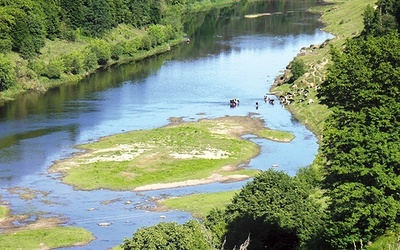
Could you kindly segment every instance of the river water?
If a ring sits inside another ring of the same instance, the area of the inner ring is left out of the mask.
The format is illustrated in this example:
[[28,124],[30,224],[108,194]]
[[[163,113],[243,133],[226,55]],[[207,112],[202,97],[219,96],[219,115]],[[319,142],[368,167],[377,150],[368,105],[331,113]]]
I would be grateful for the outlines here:
[[[161,221],[176,221],[182,223],[191,218],[190,214],[178,211],[152,212],[146,209],[154,206],[152,200],[159,197],[178,196],[202,192],[210,192],[240,189],[247,181],[231,183],[219,183],[166,190],[142,192],[99,190],[93,191],[80,191],[62,183],[57,174],[48,173],[47,169],[56,161],[71,156],[76,150],[75,145],[97,140],[101,137],[131,130],[149,129],[166,125],[170,117],[182,117],[189,122],[202,118],[210,118],[257,113],[257,117],[264,119],[267,127],[293,133],[297,137],[290,143],[280,143],[248,136],[246,137],[261,146],[261,153],[250,162],[249,168],[266,170],[276,163],[284,171],[293,176],[299,168],[311,165],[318,150],[317,138],[292,117],[277,101],[275,105],[264,104],[263,97],[268,91],[274,79],[303,47],[321,43],[333,36],[323,31],[317,15],[305,12],[315,1],[276,0],[229,7],[188,16],[185,29],[191,40],[190,44],[182,44],[163,54],[141,61],[98,72],[77,84],[54,89],[44,94],[32,93],[24,95],[0,108],[0,202],[9,203],[12,214],[30,214],[30,218],[20,224],[28,223],[39,217],[58,217],[66,219],[66,225],[82,227],[92,232],[97,239],[86,246],[73,248],[80,249],[105,249],[118,245],[140,227],[153,225]],[[37,191],[35,198],[26,200],[9,190],[16,187]],[[240,99],[240,106],[233,108],[228,107],[231,98]],[[272,13],[248,20],[245,14]],[[99,227],[98,223],[111,223],[110,227]],[[255,109],[255,102],[260,102],[259,108]]]

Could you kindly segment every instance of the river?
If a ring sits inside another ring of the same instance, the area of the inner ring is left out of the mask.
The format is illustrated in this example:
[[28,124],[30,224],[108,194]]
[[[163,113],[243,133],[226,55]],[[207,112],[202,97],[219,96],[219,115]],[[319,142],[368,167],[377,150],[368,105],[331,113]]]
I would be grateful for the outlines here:
[[[264,104],[263,98],[276,77],[303,47],[321,43],[333,36],[321,30],[323,24],[318,21],[319,16],[306,11],[314,1],[276,0],[229,7],[188,16],[185,29],[192,42],[173,47],[171,51],[145,60],[104,70],[88,77],[78,84],[60,87],[47,92],[26,94],[0,108],[0,201],[9,204],[12,214],[29,214],[30,218],[20,223],[28,223],[40,217],[58,217],[67,219],[65,225],[82,227],[92,232],[97,239],[86,246],[74,249],[105,249],[118,245],[140,227],[153,225],[161,221],[160,215],[165,215],[164,221],[176,221],[182,223],[191,218],[190,214],[178,211],[171,211],[162,213],[149,211],[154,205],[152,200],[159,197],[184,195],[201,192],[210,192],[239,189],[247,182],[219,183],[198,186],[146,192],[114,191],[107,190],[85,191],[76,190],[60,181],[59,175],[48,173],[47,169],[56,161],[71,156],[76,150],[76,145],[97,140],[101,137],[131,130],[149,129],[166,125],[170,117],[182,117],[189,122],[202,118],[213,118],[228,115],[246,115],[253,113],[265,120],[266,127],[291,132],[297,137],[290,143],[280,143],[252,137],[247,138],[261,146],[261,153],[250,162],[249,168],[265,170],[275,164],[282,170],[293,176],[299,168],[310,165],[317,154],[318,146],[316,137],[285,110],[277,101],[275,105]],[[37,192],[34,198],[25,200],[9,189],[15,187],[26,188]],[[231,98],[238,98],[241,104],[235,108],[228,107]],[[256,18],[245,18],[245,14],[272,13]],[[97,223],[111,223],[110,227],[99,227]],[[256,101],[261,104],[255,109]]]

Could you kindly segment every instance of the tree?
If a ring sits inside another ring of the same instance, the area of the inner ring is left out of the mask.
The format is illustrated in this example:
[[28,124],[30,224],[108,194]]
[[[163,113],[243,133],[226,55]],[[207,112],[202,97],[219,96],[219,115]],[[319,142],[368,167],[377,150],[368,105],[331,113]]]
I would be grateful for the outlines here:
[[14,64],[11,60],[11,59],[5,56],[4,54],[0,53],[0,91],[2,91],[6,90],[15,84]]
[[321,150],[327,161],[324,171],[326,175],[323,181],[323,186],[327,190],[326,194],[330,199],[328,210],[331,220],[325,234],[327,240],[331,245],[333,249],[342,249],[351,247],[354,242],[367,242],[382,234],[385,230],[392,227],[400,220],[400,195],[398,191],[400,187],[400,150],[399,113],[400,104],[394,100],[386,104],[388,105],[364,109],[360,112],[336,110],[327,122],[327,128],[324,134],[324,141]]
[[103,39],[96,39],[92,41],[89,48],[96,56],[99,65],[105,65],[107,62],[111,57],[111,49],[109,44]]
[[60,5],[62,10],[63,17],[63,21],[69,26],[73,29],[76,29],[83,26],[84,24],[85,13],[84,12],[85,8],[84,7],[83,0],[60,0]]
[[88,0],[85,5],[86,7],[84,29],[85,33],[90,36],[97,37],[101,37],[104,33],[106,31],[112,28],[115,24],[112,18],[111,8],[108,0],[98,0],[94,1]]
[[[221,222],[220,213],[214,213],[214,216],[209,215],[207,224],[212,228],[220,228],[226,223],[225,244],[226,249],[231,249],[243,243],[250,234],[250,244],[247,249],[262,249],[266,247],[269,249],[313,249],[319,247],[312,242],[317,239],[323,227],[323,221],[324,215],[322,209],[310,196],[310,189],[297,179],[291,177],[284,173],[273,170],[267,170],[256,177],[249,183],[233,198],[232,203],[228,205],[223,217],[225,222]],[[218,231],[215,235],[221,235]]]
[[139,249],[156,250],[160,249],[167,250],[174,250],[178,249],[183,250],[208,250],[212,249],[208,240],[209,238],[209,233],[200,222],[192,220],[182,225],[175,222],[168,222],[170,223],[163,222],[151,227],[140,228],[137,232],[134,233],[131,239],[126,238],[120,246],[125,250],[134,250]]
[[10,33],[11,29],[11,28],[14,24],[14,19],[13,15],[8,12],[10,12],[10,8],[4,7],[0,7],[0,53],[11,51],[12,47],[12,38]]
[[356,38],[348,41],[343,52],[333,47],[331,51],[333,64],[327,75],[327,79],[321,84],[321,88],[318,94],[322,103],[332,107],[337,106],[349,110],[358,111],[365,107],[373,107],[386,103],[389,99],[398,97],[400,93],[398,82],[400,82],[400,40],[398,32],[392,32],[384,36],[378,37],[369,36]]
[[291,64],[291,68],[292,78],[291,76],[290,82],[293,82],[303,75],[305,72],[306,74],[306,67],[304,61],[300,59],[295,59]]

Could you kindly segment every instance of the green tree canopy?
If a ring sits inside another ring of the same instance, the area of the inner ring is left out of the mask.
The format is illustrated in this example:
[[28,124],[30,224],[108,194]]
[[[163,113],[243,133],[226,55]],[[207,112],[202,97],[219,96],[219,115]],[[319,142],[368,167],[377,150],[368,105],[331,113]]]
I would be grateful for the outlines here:
[[262,249],[266,248],[271,249],[313,249],[318,246],[314,244],[324,225],[323,219],[324,215],[321,208],[310,196],[310,189],[299,180],[291,177],[280,171],[276,171],[271,169],[255,177],[253,181],[248,183],[233,199],[231,204],[229,204],[224,214],[224,223],[219,223],[221,214],[217,213],[208,217],[209,221],[215,220],[211,223],[207,222],[209,227],[214,229],[226,224],[226,234],[222,237],[227,240],[223,249],[232,249],[236,246],[240,246],[247,238],[250,234],[250,244],[247,249]]
[[400,94],[399,84],[400,80],[400,41],[398,32],[393,32],[380,37],[374,37],[370,36],[353,39],[348,41],[343,52],[333,48],[331,52],[333,64],[328,73],[327,78],[321,85],[321,89],[318,94],[322,102],[330,107],[340,107],[349,110],[358,111],[365,107],[373,107],[385,104],[391,99],[397,99]]
[[127,237],[120,246],[125,250],[135,250],[139,249],[156,250],[162,249],[165,250],[194,250],[192,249],[201,250],[208,250],[213,249],[208,241],[210,237],[209,233],[202,224],[194,220],[190,220],[190,221],[182,225],[175,222],[168,222],[170,223],[163,222],[151,227],[147,227],[141,228],[133,234],[133,237],[129,239]]
[[4,56],[4,54],[0,53],[0,91],[2,91],[9,88],[10,87],[15,84],[14,64],[8,57]]

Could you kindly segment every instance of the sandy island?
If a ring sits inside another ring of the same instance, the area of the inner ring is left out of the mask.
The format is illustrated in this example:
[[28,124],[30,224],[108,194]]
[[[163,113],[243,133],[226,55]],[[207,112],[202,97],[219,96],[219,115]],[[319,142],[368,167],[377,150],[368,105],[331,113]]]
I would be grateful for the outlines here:
[[[229,116],[213,119],[204,119],[194,122],[183,122],[182,119],[171,118],[171,123],[165,127],[146,131],[133,131],[103,138],[98,142],[83,145],[84,151],[74,155],[70,158],[56,162],[48,171],[63,173],[63,181],[79,189],[91,190],[103,188],[107,189],[140,191],[172,188],[199,185],[217,182],[230,182],[248,179],[255,175],[258,171],[244,170],[250,159],[255,157],[259,152],[259,146],[242,138],[243,135],[252,134],[278,141],[287,142],[294,138],[291,134],[279,139],[275,136],[283,131],[273,131],[266,128],[263,119],[253,117],[254,113],[247,116]],[[144,181],[139,181],[144,175],[148,175]],[[270,133],[268,137],[264,135],[266,131]],[[173,127],[177,130],[167,130]],[[175,167],[182,166],[182,170]],[[147,180],[152,177],[152,182]],[[239,150],[236,144],[240,145]]]

